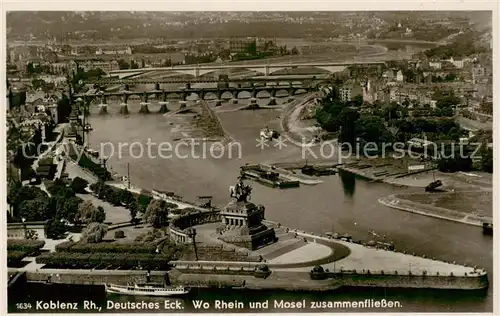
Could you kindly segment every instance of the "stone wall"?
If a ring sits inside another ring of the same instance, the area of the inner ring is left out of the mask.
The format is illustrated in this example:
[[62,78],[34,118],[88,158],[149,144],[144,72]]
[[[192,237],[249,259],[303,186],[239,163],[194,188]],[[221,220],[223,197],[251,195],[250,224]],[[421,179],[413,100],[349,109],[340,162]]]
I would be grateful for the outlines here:
[[362,287],[377,287],[410,288],[422,288],[445,289],[467,289],[471,290],[476,289],[482,289],[488,287],[488,280],[487,275],[469,276],[464,276],[412,275],[392,275],[370,274],[337,274],[332,278],[339,281],[345,286]]
[[219,211],[212,211],[202,212],[200,211],[182,215],[173,219],[169,227],[170,235],[170,240],[175,243],[191,243],[192,241],[185,230],[190,227],[197,225],[209,223],[219,222],[221,220],[220,216]]

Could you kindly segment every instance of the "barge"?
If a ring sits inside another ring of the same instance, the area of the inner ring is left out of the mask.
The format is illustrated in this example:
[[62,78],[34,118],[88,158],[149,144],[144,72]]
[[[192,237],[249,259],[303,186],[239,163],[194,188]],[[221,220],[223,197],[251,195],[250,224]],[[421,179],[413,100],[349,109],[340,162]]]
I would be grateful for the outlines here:
[[320,167],[311,165],[307,165],[303,167],[302,166],[301,171],[302,173],[309,176],[323,176],[334,175],[338,172],[336,168],[324,167]]
[[280,189],[288,188],[299,187],[301,182],[287,179],[283,177],[278,173],[276,172],[260,170],[242,169],[240,172],[242,179],[250,179],[260,183],[267,186],[275,188],[282,188]]
[[483,222],[482,226],[483,230],[483,234],[488,235],[493,235],[493,223],[489,222]]

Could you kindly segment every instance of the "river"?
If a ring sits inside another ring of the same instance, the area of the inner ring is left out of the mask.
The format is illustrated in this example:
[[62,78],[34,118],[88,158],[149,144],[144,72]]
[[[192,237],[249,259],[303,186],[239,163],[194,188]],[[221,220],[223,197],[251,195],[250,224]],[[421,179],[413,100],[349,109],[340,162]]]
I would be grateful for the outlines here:
[[[376,202],[378,198],[390,194],[411,190],[378,183],[370,183],[345,174],[322,178],[323,184],[283,190],[273,189],[253,183],[252,201],[266,206],[266,219],[278,222],[286,226],[317,233],[332,231],[351,234],[356,239],[369,240],[374,238],[370,231],[395,242],[396,249],[448,261],[478,266],[487,269],[491,283],[493,279],[493,241],[491,236],[484,236],[481,230],[475,227],[405,212],[385,207]],[[192,152],[184,148],[180,151],[189,158],[153,158],[158,152],[158,147],[151,147],[151,157],[133,158],[140,153],[137,144],[131,152],[127,149],[134,141],[142,144],[163,142],[175,144],[168,116],[157,114],[143,115],[137,114],[140,104],[129,103],[130,116],[124,117],[118,114],[119,104],[109,104],[107,116],[99,116],[97,106],[91,109],[90,121],[94,129],[89,135],[90,147],[99,150],[101,143],[110,142],[116,149],[122,144],[121,158],[116,151],[107,163],[115,172],[125,175],[129,163],[131,180],[134,185],[148,189],[170,190],[194,202],[197,196],[212,195],[217,206],[224,206],[229,200],[228,187],[236,181],[240,165],[247,163],[279,161],[297,161],[301,159],[301,150],[289,144],[281,150],[272,146],[261,149],[256,146],[259,129],[264,125],[277,127],[280,112],[273,110],[245,111],[229,111],[218,114],[227,132],[240,143],[242,147],[233,147],[232,158],[226,151],[221,159],[217,159],[208,154],[207,159],[195,158],[201,156],[198,147]],[[407,312],[491,312],[493,308],[492,285],[485,295],[463,292],[434,291],[364,290],[344,291],[326,294],[310,294],[295,292],[250,292],[233,290],[209,291],[204,290],[196,291],[185,301],[187,311],[192,310],[192,299],[211,301],[217,299],[251,301],[282,299],[293,300],[309,299],[352,300],[375,299],[399,300],[403,307],[392,311]],[[135,300],[128,297],[107,297],[116,301]],[[230,109],[236,105],[224,105],[223,108]],[[104,294],[99,294],[100,300],[104,300]],[[268,309],[276,312],[285,310]]]
[[[489,272],[491,281],[493,277],[493,239],[489,236],[484,236],[479,228],[390,209],[376,202],[379,197],[408,189],[377,183],[371,183],[345,175],[322,178],[324,183],[314,186],[302,186],[296,189],[278,190],[253,183],[252,201],[266,205],[266,218],[287,226],[318,233],[330,231],[347,232],[360,239],[366,240],[373,239],[370,230],[395,242],[396,248],[439,259],[483,267]],[[222,206],[228,202],[228,187],[235,182],[240,164],[264,161],[297,161],[301,159],[301,150],[290,145],[280,150],[271,146],[262,150],[256,146],[256,137],[263,124],[277,128],[280,112],[273,110],[254,111],[240,111],[219,113],[220,118],[227,132],[241,143],[241,154],[238,147],[233,147],[233,157],[227,153],[220,159],[212,158],[209,153],[207,159],[196,159],[197,154],[187,159],[176,158],[166,159],[144,157],[136,160],[124,150],[122,159],[110,158],[110,164],[117,173],[126,174],[126,163],[130,164],[131,181],[139,187],[172,191],[191,200],[200,195],[213,195],[215,204]],[[112,143],[139,141],[144,144],[148,138],[157,143],[171,141],[171,127],[166,116],[132,114],[126,119],[115,112],[110,104],[111,115],[105,116],[93,115],[90,120],[94,129],[90,137],[91,147],[98,149],[98,143],[108,141]],[[491,286],[487,297],[468,301],[469,305],[452,300],[445,294],[429,297],[417,303],[409,304],[413,299],[411,293],[405,300],[405,306],[412,306],[412,311],[454,311],[459,305],[465,311],[488,311],[492,309]],[[138,113],[132,105],[131,112]],[[230,109],[233,105],[223,105]]]

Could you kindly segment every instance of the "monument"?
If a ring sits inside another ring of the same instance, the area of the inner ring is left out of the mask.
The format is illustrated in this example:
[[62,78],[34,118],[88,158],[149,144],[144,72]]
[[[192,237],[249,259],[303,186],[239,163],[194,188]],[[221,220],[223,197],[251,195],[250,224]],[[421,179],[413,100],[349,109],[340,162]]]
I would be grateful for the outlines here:
[[220,213],[222,219],[222,223],[219,229],[220,236],[219,237],[222,241],[252,250],[254,250],[277,241],[276,235],[273,228],[269,228],[263,223],[265,207],[261,205],[256,205],[248,201],[251,195],[252,187],[243,183],[242,177],[239,177],[238,183],[234,186],[230,186],[230,196],[232,199]]

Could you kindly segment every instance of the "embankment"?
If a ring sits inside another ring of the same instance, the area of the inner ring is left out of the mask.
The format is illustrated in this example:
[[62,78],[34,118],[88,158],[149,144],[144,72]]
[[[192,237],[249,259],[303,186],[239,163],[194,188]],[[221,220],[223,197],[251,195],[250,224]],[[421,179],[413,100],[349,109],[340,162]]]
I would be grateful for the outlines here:
[[225,269],[187,269],[183,266],[182,270],[173,269],[169,274],[172,283],[195,287],[233,287],[262,290],[266,289],[273,290],[321,291],[334,290],[343,287],[401,288],[456,290],[482,290],[489,286],[487,275],[483,274],[472,276],[438,275],[401,275],[388,273],[384,274],[365,272],[344,272],[326,273],[324,280],[312,280],[307,272],[276,270],[271,269],[271,274],[266,278],[257,278],[252,275],[252,268],[239,268],[233,267]]
[[476,226],[482,226],[484,220],[491,220],[491,218],[482,217],[453,210],[415,202],[399,198],[397,195],[391,195],[379,199],[378,202],[388,207],[417,214],[461,223]]

